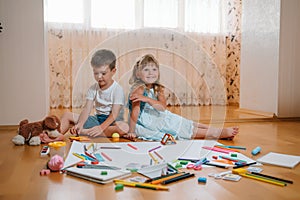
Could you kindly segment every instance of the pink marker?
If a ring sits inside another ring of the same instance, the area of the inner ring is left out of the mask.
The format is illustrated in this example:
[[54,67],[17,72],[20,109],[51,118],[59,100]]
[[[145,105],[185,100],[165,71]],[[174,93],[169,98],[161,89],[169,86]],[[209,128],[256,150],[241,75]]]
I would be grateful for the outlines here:
[[138,148],[128,143],[127,145],[133,149],[136,150],[138,150]]
[[112,159],[107,155],[103,152],[101,152],[101,155],[107,159],[107,160],[112,161]]

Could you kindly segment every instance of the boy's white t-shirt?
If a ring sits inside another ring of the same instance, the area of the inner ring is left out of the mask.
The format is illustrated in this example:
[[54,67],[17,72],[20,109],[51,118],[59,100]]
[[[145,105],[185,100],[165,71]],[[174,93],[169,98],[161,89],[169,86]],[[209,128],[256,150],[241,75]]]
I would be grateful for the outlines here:
[[110,114],[112,109],[112,105],[115,104],[124,105],[125,103],[125,97],[123,89],[115,80],[112,85],[108,88],[104,90],[101,90],[98,83],[93,84],[88,90],[87,92],[86,99],[89,100],[94,100],[95,104],[95,106],[96,114],[100,115],[101,114],[108,115]]

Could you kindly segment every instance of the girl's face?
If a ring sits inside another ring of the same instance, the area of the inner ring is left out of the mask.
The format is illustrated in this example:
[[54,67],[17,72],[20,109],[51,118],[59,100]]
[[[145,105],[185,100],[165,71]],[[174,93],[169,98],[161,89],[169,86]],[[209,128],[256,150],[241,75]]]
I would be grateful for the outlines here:
[[157,66],[153,63],[147,63],[146,66],[145,66],[137,73],[137,77],[142,80],[145,84],[152,84],[154,83],[158,80],[159,76],[159,70]]

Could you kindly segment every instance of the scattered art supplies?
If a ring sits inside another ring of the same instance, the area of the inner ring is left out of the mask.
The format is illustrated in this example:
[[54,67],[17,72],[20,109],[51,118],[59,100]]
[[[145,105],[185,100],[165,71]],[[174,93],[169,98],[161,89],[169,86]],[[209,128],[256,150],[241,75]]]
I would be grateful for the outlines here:
[[257,159],[257,162],[261,162],[260,163],[273,165],[290,168],[294,168],[300,161],[300,156],[291,155],[278,153],[273,152],[269,152],[269,153]]
[[[70,149],[65,161],[64,170],[67,174],[93,181],[99,183],[108,183],[115,179],[119,179],[130,175],[134,171],[129,170],[133,168],[137,170],[135,170],[149,178],[156,177],[162,175],[162,169],[166,169],[166,164],[173,167],[170,163],[173,164],[174,160],[179,160],[198,161],[205,158],[212,160],[212,157],[229,156],[229,154],[224,153],[201,148],[204,146],[212,147],[217,144],[221,144],[216,141],[208,140],[184,140],[182,141],[176,141],[176,144],[172,145],[163,145],[159,142],[136,142],[133,144],[135,148],[130,147],[128,142],[108,143],[92,143],[73,141]],[[94,165],[98,165],[114,167],[114,169],[98,169],[102,167],[97,167],[89,168],[94,160],[91,156],[96,157],[99,162]],[[253,162],[253,160],[240,153],[236,153],[235,159],[239,159],[247,162]],[[88,163],[87,167],[78,167],[77,164],[83,160]]]
[[[111,182],[115,179],[118,178],[123,178],[131,175],[131,172],[125,169],[120,168],[117,166],[111,165],[110,163],[106,162],[101,162],[101,164],[89,164],[85,165],[91,167],[78,167],[77,165],[82,162],[82,158],[78,157],[79,156],[74,156],[74,154],[79,154],[83,156],[85,152],[85,143],[81,143],[76,141],[73,141],[72,145],[69,151],[69,153],[65,161],[65,164],[63,168],[63,172],[64,170],[68,176],[69,175],[88,180],[94,182],[104,184]],[[91,161],[90,161],[86,161],[84,162],[91,163]],[[101,167],[103,165],[108,167],[105,167],[107,168]]]

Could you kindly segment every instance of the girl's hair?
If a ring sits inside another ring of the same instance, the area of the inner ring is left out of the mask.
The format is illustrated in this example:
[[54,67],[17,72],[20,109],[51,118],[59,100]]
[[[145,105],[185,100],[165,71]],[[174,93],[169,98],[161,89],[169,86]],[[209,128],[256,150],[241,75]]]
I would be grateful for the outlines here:
[[[146,54],[136,61],[136,62],[133,68],[133,72],[131,77],[129,81],[129,84],[132,85],[132,91],[140,86],[144,86],[142,87],[146,88],[146,86],[144,82],[136,76],[137,72],[141,71],[146,65],[153,62],[158,69],[159,71],[159,65],[158,61],[154,58],[154,56],[150,54]],[[153,83],[153,87],[155,95],[163,89],[163,87],[160,83],[159,81],[160,79],[160,75],[159,73],[158,78],[154,84]]]

